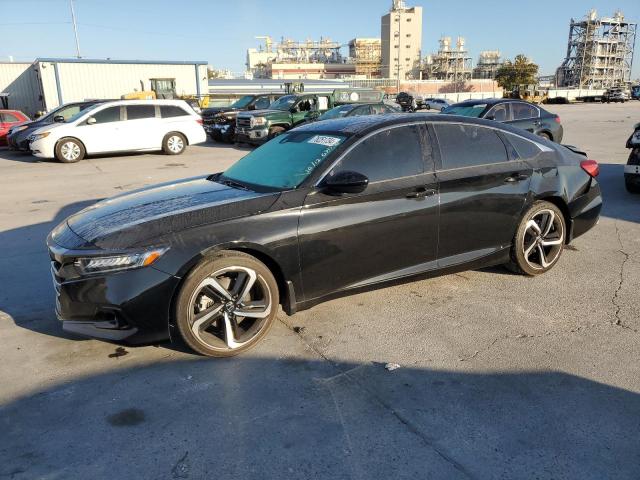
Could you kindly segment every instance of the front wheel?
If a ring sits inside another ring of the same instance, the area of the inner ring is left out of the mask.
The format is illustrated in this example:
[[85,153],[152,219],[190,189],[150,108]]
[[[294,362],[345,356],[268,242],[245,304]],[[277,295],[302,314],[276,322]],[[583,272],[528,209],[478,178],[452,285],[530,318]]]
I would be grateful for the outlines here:
[[544,273],[551,269],[558,261],[562,252],[566,237],[566,228],[563,214],[554,204],[544,201],[538,201],[523,215],[512,244],[511,251],[511,262],[506,266],[514,272],[532,276]]
[[278,286],[274,277],[268,268],[252,256],[239,252],[227,251],[202,261],[187,277],[176,300],[175,317],[178,329],[186,344],[200,354],[213,357],[230,357],[244,352],[256,345],[267,333],[273,323],[277,313],[279,302]]
[[185,138],[182,134],[174,132],[167,134],[163,140],[162,149],[165,154],[170,155],[178,155],[184,152],[187,143]]
[[552,139],[551,135],[545,132],[542,132],[538,133],[538,136],[547,140],[552,141]]
[[58,161],[64,163],[75,163],[83,159],[86,152],[84,147],[81,142],[73,138],[63,138],[56,144],[55,151],[55,156]]
[[280,135],[286,131],[283,127],[279,127],[275,126],[277,127],[271,127],[269,130],[268,135],[268,139],[270,140]]

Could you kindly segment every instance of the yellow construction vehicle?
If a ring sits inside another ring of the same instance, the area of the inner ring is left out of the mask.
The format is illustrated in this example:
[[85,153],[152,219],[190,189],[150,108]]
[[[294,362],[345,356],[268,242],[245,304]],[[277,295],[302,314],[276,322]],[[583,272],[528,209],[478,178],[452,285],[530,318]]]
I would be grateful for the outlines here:
[[122,95],[121,98],[123,100],[152,100],[157,98],[155,91],[135,91]]
[[515,87],[512,93],[511,97],[516,99],[520,99],[536,104],[542,104],[547,100],[548,96],[548,90],[543,89],[533,84],[527,85],[519,85]]

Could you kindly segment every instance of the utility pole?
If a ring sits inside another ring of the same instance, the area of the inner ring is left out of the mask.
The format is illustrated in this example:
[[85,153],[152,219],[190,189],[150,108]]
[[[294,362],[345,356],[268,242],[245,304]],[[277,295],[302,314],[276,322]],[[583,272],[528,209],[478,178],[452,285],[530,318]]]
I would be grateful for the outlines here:
[[76,54],[77,58],[81,58],[80,50],[78,33],[77,28],[75,12],[74,7],[74,1],[70,0],[70,5],[72,20],[73,27],[74,31],[76,47]]
[[401,29],[402,17],[400,12],[398,9],[398,31],[396,32],[398,36],[398,40],[397,63],[397,93],[400,93],[400,68],[401,46]]

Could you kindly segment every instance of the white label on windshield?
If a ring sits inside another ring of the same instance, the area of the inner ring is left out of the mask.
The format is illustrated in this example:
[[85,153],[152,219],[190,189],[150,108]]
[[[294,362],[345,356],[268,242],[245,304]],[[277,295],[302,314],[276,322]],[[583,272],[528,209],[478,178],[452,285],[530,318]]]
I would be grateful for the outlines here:
[[331,147],[335,146],[340,143],[341,139],[339,138],[321,135],[317,135],[308,140],[308,143],[313,144],[317,144],[326,146]]

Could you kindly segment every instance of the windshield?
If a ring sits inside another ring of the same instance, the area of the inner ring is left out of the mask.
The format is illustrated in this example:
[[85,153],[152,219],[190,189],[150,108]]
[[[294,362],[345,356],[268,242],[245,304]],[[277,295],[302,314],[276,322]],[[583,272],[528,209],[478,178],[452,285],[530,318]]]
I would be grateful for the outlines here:
[[479,117],[484,110],[487,106],[487,104],[476,104],[474,105],[457,105],[451,106],[445,109],[443,113],[463,116],[472,117]]
[[249,96],[244,96],[237,100],[229,106],[231,107],[229,108],[236,108],[241,109],[246,107],[254,98],[254,96],[248,95]]
[[76,113],[67,119],[66,118],[65,123],[72,123],[87,113],[104,104],[97,103],[97,104],[92,105],[83,110],[81,110]]
[[269,108],[278,110],[289,111],[294,104],[296,100],[296,96],[291,95],[287,95],[280,98],[272,103]]
[[339,118],[346,116],[354,107],[353,105],[344,105],[332,109],[326,112],[320,116],[318,120],[325,120]]
[[226,179],[244,184],[266,187],[276,189],[289,189],[297,187],[309,176],[320,163],[345,140],[347,136],[336,134],[319,134],[315,132],[297,132],[293,131],[279,136],[253,151],[241,159],[223,173],[220,180]]

